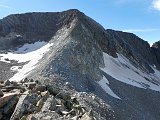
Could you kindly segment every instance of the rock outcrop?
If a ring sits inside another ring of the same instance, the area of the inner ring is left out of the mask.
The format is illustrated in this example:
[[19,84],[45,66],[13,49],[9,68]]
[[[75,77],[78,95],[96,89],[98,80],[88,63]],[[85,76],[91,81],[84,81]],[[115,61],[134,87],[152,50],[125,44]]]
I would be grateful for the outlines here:
[[[16,84],[18,85],[9,85],[10,89],[6,88],[5,84],[7,81],[1,84],[4,85],[1,92],[4,94],[0,99],[0,119],[3,120],[3,119],[8,120],[33,120],[31,119],[37,120],[41,119],[54,120],[77,120],[75,119],[84,120],[93,120],[97,119],[98,120],[113,119],[114,117],[113,112],[105,103],[101,102],[101,103],[97,102],[98,98],[95,96],[91,98],[90,99],[88,95],[82,97],[81,94],[66,88],[60,89],[56,84],[57,88],[57,89],[46,89],[36,89],[38,88],[42,88],[45,86],[40,83],[33,82],[29,82],[33,80],[25,80],[25,82],[20,82]],[[105,116],[104,114],[94,112],[93,114],[89,114],[94,108],[91,107],[90,104],[95,104],[102,108],[106,107],[105,110]],[[84,100],[90,100],[91,103],[84,103]],[[28,87],[29,86],[34,84],[36,86],[32,88]],[[98,114],[100,116],[95,116]],[[52,91],[51,93],[48,91]],[[18,88],[16,87],[19,86]]]
[[9,49],[13,48],[19,45],[22,45],[27,42],[28,43],[32,43],[38,40],[40,40],[49,41],[59,29],[66,25],[70,26],[69,25],[79,12],[78,10],[68,10],[70,11],[53,13],[52,12],[40,13],[34,13],[18,14],[10,15],[0,20],[0,41],[1,47],[0,45],[0,50]]
[[[160,66],[160,41],[157,41],[159,42],[155,42],[152,46],[152,49],[153,51],[156,56],[156,58]],[[159,66],[159,68],[160,68],[160,67]]]
[[117,49],[115,50],[119,53],[122,53],[124,55],[128,58],[131,59],[129,60],[135,64],[135,66],[136,66],[145,71],[149,73],[153,73],[154,72],[150,66],[151,65],[156,65],[156,66],[159,70],[160,68],[159,60],[157,60],[156,56],[153,52],[152,49],[147,41],[145,41],[140,38],[132,33],[127,33],[125,32],[112,30],[108,29],[107,31],[106,29],[107,36],[108,34],[107,38],[110,43],[109,47],[110,46],[112,46],[112,49]]

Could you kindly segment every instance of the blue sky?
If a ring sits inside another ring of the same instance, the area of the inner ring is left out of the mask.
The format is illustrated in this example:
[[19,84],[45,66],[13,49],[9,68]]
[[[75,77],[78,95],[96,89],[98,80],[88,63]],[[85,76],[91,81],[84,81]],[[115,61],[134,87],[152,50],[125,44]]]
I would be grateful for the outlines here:
[[18,13],[33,12],[54,12],[61,11],[69,9],[78,9],[101,24],[102,25],[107,29],[112,29],[126,31],[135,33],[137,35],[151,44],[156,41],[160,40],[160,0],[25,0],[0,0],[0,19],[10,14]]

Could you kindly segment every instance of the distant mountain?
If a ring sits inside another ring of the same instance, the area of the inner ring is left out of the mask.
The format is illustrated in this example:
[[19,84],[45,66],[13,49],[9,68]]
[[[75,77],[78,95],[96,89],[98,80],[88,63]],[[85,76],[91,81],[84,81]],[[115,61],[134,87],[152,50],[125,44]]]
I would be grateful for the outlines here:
[[[70,84],[69,90],[81,93],[85,95],[95,94],[99,101],[104,100],[108,109],[103,109],[103,105],[100,101],[97,105],[91,103],[94,103],[94,99],[91,100],[86,97],[86,102],[90,103],[87,107],[87,109],[92,109],[95,119],[100,120],[110,119],[123,120],[160,120],[160,45],[160,41],[153,44],[152,47],[145,41],[133,34],[109,29],[105,29],[98,23],[78,10],[73,9],[62,12],[57,12],[16,14],[7,16],[0,21],[0,79],[4,80],[8,79],[11,81],[20,81],[26,78],[37,80],[43,84],[49,84],[54,86],[54,84],[61,87],[67,84]],[[114,115],[109,116],[108,108],[112,110]]]

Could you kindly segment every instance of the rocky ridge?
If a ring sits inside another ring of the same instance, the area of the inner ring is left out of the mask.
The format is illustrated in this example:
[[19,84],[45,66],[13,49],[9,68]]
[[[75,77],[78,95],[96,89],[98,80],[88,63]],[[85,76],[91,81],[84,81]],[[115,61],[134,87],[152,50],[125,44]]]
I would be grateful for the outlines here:
[[[37,81],[31,80],[33,79],[27,79],[27,78],[22,81],[17,83],[18,82],[11,82],[7,80],[5,81],[1,81],[0,86],[1,86],[0,93],[0,119],[3,120],[56,120],[93,120],[97,119],[102,120],[108,118],[108,119],[112,119],[114,118],[113,111],[103,102],[97,99],[95,95],[84,93],[76,93],[75,91],[67,89],[68,82],[67,84],[66,82],[66,87],[61,88],[56,85],[43,85]],[[98,108],[102,110],[96,113],[95,110],[94,111],[91,109],[96,109],[90,106],[90,104],[96,105],[97,110]],[[91,101],[88,104],[87,101]],[[105,113],[100,113],[103,112]]]
[[[108,29],[106,30],[107,36],[108,41],[110,41],[110,46],[111,46],[119,53],[121,53],[131,60],[137,68],[138,67],[146,72],[151,73],[153,73],[154,72],[150,66],[150,65],[154,65],[158,68],[156,69],[160,69],[159,59],[157,59],[157,54],[153,52],[153,47],[150,47],[149,43],[146,41],[145,41],[134,34],[133,33],[129,33],[120,31],[117,31]],[[159,52],[156,50],[155,50],[155,51]]]

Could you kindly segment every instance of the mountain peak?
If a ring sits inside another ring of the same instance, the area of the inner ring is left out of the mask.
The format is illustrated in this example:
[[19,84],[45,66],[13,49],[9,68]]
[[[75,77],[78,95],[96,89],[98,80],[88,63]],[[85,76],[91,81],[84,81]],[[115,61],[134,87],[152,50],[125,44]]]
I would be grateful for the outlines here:
[[158,41],[154,43],[153,43],[152,47],[157,48],[159,48],[160,50],[160,40]]
[[[69,10],[61,12],[35,12],[20,14],[16,14],[10,15],[0,20],[0,42],[2,45],[0,48],[1,49],[6,49],[7,47],[7,46],[11,48],[10,44],[12,44],[13,45],[18,43],[23,45],[26,42],[33,42],[36,40],[42,40],[46,41],[50,40],[55,33],[64,26],[70,26],[71,22],[75,19],[81,14],[83,14],[78,10],[74,9],[70,9],[72,10]],[[22,36],[21,38],[17,37],[19,38],[15,37],[18,35],[18,36]],[[6,42],[4,45],[4,41]],[[8,44],[7,42],[8,40]]]

